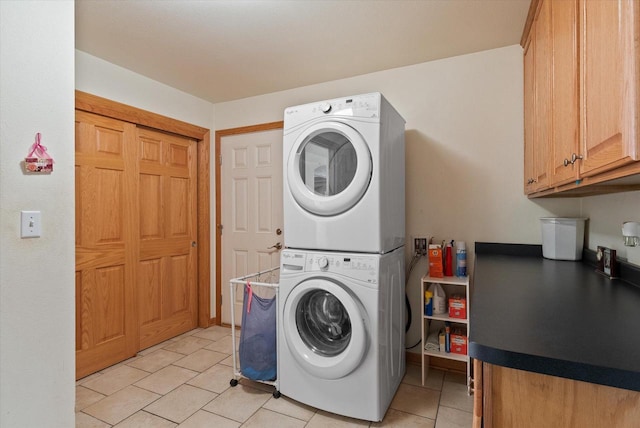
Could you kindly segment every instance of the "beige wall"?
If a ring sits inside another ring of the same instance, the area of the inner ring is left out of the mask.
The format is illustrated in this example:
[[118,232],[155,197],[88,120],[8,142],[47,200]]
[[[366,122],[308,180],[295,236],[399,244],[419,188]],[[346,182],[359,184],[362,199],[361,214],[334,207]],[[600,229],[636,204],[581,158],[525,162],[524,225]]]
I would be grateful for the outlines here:
[[582,198],[582,215],[589,218],[588,230],[586,238],[586,245],[590,248],[595,250],[598,245],[615,249],[618,257],[627,258],[630,263],[640,266],[640,247],[625,247],[622,242],[621,226],[624,221],[633,221],[640,222],[640,191]]
[[[430,236],[467,241],[473,261],[473,241],[540,243],[539,216],[587,216],[591,218],[586,243],[590,249],[605,242],[625,256],[627,252],[620,243],[619,229],[622,219],[640,221],[638,212],[640,192],[578,199],[554,199],[528,200],[523,193],[522,49],[514,46],[410,66],[214,105],[80,51],[76,51],[76,88],[88,92],[215,130],[282,120],[285,107],[325,99],[375,91],[381,91],[406,119],[406,143],[407,147],[406,232],[408,240],[416,236]],[[416,320],[407,341],[417,338],[418,277],[427,269],[422,260],[411,277],[408,290],[413,304]],[[617,209],[615,215],[605,208],[610,204]],[[212,282],[212,299],[216,298]],[[216,305],[212,300],[212,316]]]
[[[0,138],[0,356],[0,426],[74,426],[74,232],[73,165],[74,13],[72,1],[1,2],[0,7],[0,93],[1,122]],[[522,88],[521,49],[517,46],[505,48],[366,75],[214,106],[217,129],[280,120],[284,107],[338,96],[381,90],[407,119],[407,236],[426,235],[463,239],[471,243],[477,240],[540,243],[538,217],[546,215],[589,215],[588,247],[605,244],[627,253],[620,243],[620,225],[623,220],[640,220],[640,192],[577,199],[528,201],[522,194]],[[112,65],[76,52],[78,89],[213,129],[211,104]],[[36,177],[22,174],[19,163],[37,131],[43,132],[44,141],[56,161],[54,174]],[[23,208],[43,211],[43,236],[38,239],[19,239],[19,213]],[[411,277],[409,289],[417,313],[417,274]],[[416,322],[407,342],[416,339]],[[424,263],[416,269],[424,272]]]
[[[75,394],[75,321],[74,298],[75,293],[74,210],[74,71],[73,66],[74,44],[74,1],[0,1],[0,230],[0,427],[73,427]],[[44,175],[25,175],[21,164],[38,131],[42,134],[42,141],[55,160],[54,172]],[[20,239],[20,210],[40,210],[42,218],[42,234],[40,238]]]
[[209,129],[213,127],[213,105],[209,102],[166,85],[81,51],[75,50],[75,85],[76,89],[142,109]]
[[[376,91],[381,91],[406,120],[406,237],[423,236],[466,241],[471,250],[469,260],[473,261],[473,242],[479,241],[522,243],[541,243],[539,217],[552,215],[563,216],[580,216],[580,201],[576,199],[532,201],[523,195],[523,90],[522,49],[516,45],[508,47],[421,64],[215,105],[215,127],[221,129],[282,120],[284,107],[331,98]],[[427,271],[424,259],[417,266],[407,286],[414,314],[413,325],[406,343],[415,343],[419,338],[419,277]]]
[[430,62],[282,92],[215,105],[215,127],[219,129],[282,120],[284,107],[334,97],[374,91],[381,91],[406,120],[407,238],[418,235],[469,241],[529,242],[540,243],[539,217],[545,215],[580,215],[579,200],[558,200],[530,201],[523,194],[522,50],[518,45],[504,48]]
[[[209,129],[213,129],[213,104],[209,102],[166,85],[76,49],[75,56],[75,88],[79,90],[105,98],[159,114]],[[215,276],[212,271],[212,289],[210,306],[211,316],[215,316]],[[212,194],[210,212],[215,212],[215,199]],[[214,249],[215,235],[215,228],[212,227],[211,242]],[[211,267],[215,266],[215,255],[212,251],[211,258]],[[211,135],[211,147],[213,147],[214,131]],[[213,164],[210,176],[213,176]]]

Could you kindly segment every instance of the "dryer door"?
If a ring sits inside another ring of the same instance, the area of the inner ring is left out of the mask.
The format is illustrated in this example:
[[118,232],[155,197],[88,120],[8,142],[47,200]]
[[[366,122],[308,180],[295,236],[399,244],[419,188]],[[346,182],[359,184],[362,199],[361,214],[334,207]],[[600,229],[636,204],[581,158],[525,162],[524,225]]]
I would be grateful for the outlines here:
[[332,216],[347,211],[357,203],[365,193],[371,180],[372,166],[371,154],[363,137],[353,128],[340,122],[328,121],[316,124],[308,128],[298,137],[293,146],[286,165],[288,186],[294,198],[303,209],[320,216]]
[[314,278],[302,282],[293,288],[287,297],[281,322],[289,351],[304,370],[316,377],[326,379],[336,379],[346,376],[358,367],[364,357],[368,344],[368,335],[365,323],[367,319],[365,311],[361,303],[346,290],[344,286],[327,279]]

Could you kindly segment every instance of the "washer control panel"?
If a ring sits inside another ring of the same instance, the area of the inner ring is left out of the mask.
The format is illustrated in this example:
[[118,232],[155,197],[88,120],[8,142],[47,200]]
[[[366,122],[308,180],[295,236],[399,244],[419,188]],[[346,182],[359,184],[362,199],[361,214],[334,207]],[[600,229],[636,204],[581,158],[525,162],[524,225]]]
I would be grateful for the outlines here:
[[285,250],[281,254],[282,273],[301,272],[335,273],[340,275],[373,283],[377,283],[377,273],[379,262],[379,256],[375,255],[366,255],[339,253],[317,253],[292,250]]

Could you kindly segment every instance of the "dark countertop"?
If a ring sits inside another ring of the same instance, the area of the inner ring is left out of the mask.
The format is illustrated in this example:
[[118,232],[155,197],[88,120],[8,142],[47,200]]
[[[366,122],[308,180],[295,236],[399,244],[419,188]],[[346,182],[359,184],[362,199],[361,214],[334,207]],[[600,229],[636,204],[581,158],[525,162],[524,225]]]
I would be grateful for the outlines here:
[[469,355],[484,362],[507,367],[632,390],[640,391],[640,288],[622,280],[612,280],[595,272],[594,266],[578,261],[555,261],[542,258],[540,246],[511,244],[476,243],[474,278],[470,309]]

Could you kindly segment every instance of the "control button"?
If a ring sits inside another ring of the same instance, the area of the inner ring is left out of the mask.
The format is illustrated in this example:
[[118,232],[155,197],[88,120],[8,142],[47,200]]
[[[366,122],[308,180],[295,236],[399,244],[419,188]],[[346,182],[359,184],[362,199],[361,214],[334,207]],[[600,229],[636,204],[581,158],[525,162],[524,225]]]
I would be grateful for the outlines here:
[[332,107],[330,103],[322,103],[320,106],[321,111],[324,113],[328,113],[331,111]]
[[326,257],[322,257],[318,260],[318,264],[321,269],[325,269],[327,268],[329,263],[328,264],[328,260]]

